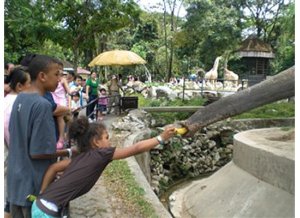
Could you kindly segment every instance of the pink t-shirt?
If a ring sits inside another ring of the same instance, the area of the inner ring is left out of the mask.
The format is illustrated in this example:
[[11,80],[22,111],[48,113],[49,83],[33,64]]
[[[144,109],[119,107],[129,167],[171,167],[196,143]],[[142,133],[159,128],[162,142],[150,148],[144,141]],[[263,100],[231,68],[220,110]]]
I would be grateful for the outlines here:
[[108,105],[108,97],[105,95],[100,94],[98,102],[99,105]]
[[7,146],[9,143],[9,122],[12,109],[12,108],[17,96],[16,94],[7,94],[4,99],[3,103],[4,107],[4,138],[7,143]]
[[66,91],[62,83],[60,82],[59,82],[57,87],[55,91],[51,93],[56,104],[63,106],[67,106],[68,105]]

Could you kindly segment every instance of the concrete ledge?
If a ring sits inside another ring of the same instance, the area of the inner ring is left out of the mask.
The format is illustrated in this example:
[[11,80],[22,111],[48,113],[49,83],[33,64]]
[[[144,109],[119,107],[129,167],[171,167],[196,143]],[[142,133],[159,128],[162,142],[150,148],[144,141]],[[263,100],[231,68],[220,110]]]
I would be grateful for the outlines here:
[[290,134],[294,133],[290,131],[282,131],[281,128],[269,128],[267,129],[261,129],[251,130],[239,133],[234,136],[234,143],[233,160],[236,165],[258,178],[266,182],[282,189],[294,195],[295,187],[295,178],[294,140],[289,140]]
[[[135,157],[130,157],[126,159],[126,160],[131,171],[134,175],[136,181],[139,185],[145,192],[144,198],[152,205],[156,213],[157,217],[172,218],[170,214],[165,208],[156,195],[153,191],[148,181]],[[129,146],[142,139],[144,139],[150,136],[150,130],[145,130],[145,131],[134,134],[129,135],[127,139],[125,141],[123,145],[125,147]],[[140,155],[150,155],[145,152],[145,153]],[[148,171],[145,167],[144,170],[146,172]],[[145,165],[147,163],[147,159],[146,161]],[[148,163],[148,167],[150,166]]]
[[232,162],[232,161],[208,178],[192,182],[190,185],[183,189],[179,190],[172,194],[172,198],[177,200],[172,205],[172,214],[177,218],[193,218],[197,217],[214,218],[220,217],[225,218],[239,217],[248,218],[268,218],[283,218],[295,217],[295,213],[294,196],[283,190],[260,180],[248,173],[238,167]]
[[293,130],[278,128],[271,128],[269,129],[260,129],[245,131],[234,136],[234,147],[233,160],[211,176],[205,179],[192,182],[191,184],[182,189],[178,190],[172,194],[171,211],[174,217],[178,218],[199,217],[224,217],[228,218],[235,217],[251,218],[255,217],[259,218],[264,217],[275,218],[288,217],[295,217],[294,172],[294,141],[288,139],[293,137]]

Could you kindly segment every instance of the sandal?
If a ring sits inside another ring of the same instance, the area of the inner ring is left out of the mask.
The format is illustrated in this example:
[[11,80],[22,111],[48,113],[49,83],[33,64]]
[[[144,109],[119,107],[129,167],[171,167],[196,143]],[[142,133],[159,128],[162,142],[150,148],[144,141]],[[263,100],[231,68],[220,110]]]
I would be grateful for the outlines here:
[[103,117],[100,117],[96,120],[98,121],[102,121],[103,119]]

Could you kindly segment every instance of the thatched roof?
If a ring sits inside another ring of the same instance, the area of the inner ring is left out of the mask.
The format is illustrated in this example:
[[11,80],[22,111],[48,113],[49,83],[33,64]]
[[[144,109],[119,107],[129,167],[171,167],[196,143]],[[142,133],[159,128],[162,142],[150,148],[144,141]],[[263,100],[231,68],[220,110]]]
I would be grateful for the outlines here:
[[258,57],[269,58],[273,58],[275,57],[271,47],[270,45],[264,42],[258,38],[252,35],[243,41],[241,47],[239,48],[237,53],[242,57]]

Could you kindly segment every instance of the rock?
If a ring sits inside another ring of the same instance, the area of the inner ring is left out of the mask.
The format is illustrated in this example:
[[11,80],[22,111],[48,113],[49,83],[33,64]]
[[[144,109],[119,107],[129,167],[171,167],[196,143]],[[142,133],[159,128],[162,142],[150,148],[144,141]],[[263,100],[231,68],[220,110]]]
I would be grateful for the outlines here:
[[[176,99],[177,97],[177,93],[168,87],[164,86],[159,86],[155,88],[153,87],[150,88],[155,89],[156,94],[156,98],[166,98],[172,100]],[[153,94],[153,89],[152,92]]]
[[208,148],[211,149],[216,146],[216,142],[211,140],[208,144]]
[[169,201],[176,201],[176,199],[175,195],[171,195],[169,198]]
[[220,156],[219,153],[215,153],[213,157],[213,159],[216,163],[217,162],[220,160]]

